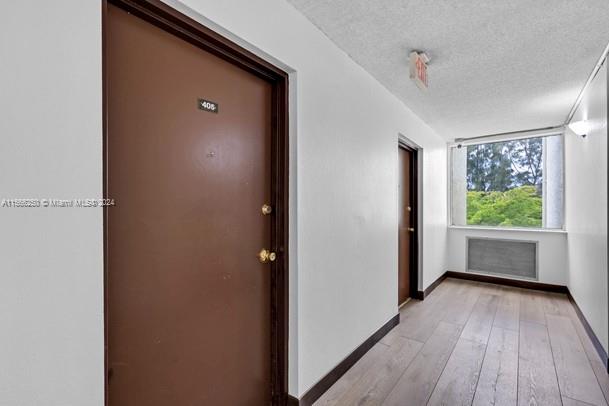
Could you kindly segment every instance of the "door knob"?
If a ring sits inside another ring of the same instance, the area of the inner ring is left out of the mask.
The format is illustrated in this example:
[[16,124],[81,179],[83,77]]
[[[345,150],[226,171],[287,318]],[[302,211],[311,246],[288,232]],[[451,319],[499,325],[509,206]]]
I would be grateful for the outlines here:
[[258,257],[261,263],[263,263],[272,262],[276,260],[276,253],[270,251],[266,249],[262,249],[258,254]]
[[263,215],[268,215],[272,213],[272,206],[268,205],[269,204],[264,204],[261,209]]
[[409,227],[408,230],[409,232],[413,232],[416,230],[413,228]]

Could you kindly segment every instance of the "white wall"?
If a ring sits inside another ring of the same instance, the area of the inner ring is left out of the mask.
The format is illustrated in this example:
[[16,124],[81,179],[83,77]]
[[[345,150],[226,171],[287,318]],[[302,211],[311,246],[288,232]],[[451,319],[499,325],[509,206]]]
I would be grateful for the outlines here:
[[[284,0],[187,0],[170,4],[291,71],[291,225],[290,394],[302,394],[397,312],[397,139],[400,132],[423,148],[423,193],[425,200],[422,229],[424,253],[422,287],[426,287],[446,270],[446,146],[444,141]],[[4,333],[0,335],[0,405],[103,405],[102,247],[102,213],[92,209],[1,209],[0,314]],[[51,2],[4,2],[0,7],[0,100],[3,118],[0,122],[0,192],[9,197],[57,196],[67,198],[101,195],[101,57],[100,5],[99,1],[59,0]]]
[[448,198],[447,191],[448,187],[447,172],[447,148],[444,140],[438,142],[430,137],[426,137],[427,133],[420,133],[420,138],[427,147],[424,155],[423,182],[423,204],[418,205],[423,214],[423,252],[419,259],[422,263],[423,276],[419,281],[419,287],[422,291],[437,280],[446,271],[448,246],[447,233],[447,204]]
[[567,285],[567,237],[566,233],[557,231],[529,231],[481,229],[455,228],[450,228],[448,234],[448,269],[452,271],[466,272],[466,237],[473,237],[496,238],[530,241],[538,241],[538,271],[539,282],[552,284]]
[[[98,209],[26,208],[0,208],[0,406],[74,406],[103,405],[103,321],[102,214]],[[27,1],[0,2],[0,198],[99,198],[102,192],[101,49],[100,3],[95,1],[58,0],[51,2]]]
[[572,121],[589,120],[592,128],[584,139],[568,130],[565,138],[566,210],[566,226],[568,233],[568,261],[569,267],[568,286],[573,296],[605,349],[609,349],[608,342],[607,238],[607,66],[606,62],[586,91],[583,99]]

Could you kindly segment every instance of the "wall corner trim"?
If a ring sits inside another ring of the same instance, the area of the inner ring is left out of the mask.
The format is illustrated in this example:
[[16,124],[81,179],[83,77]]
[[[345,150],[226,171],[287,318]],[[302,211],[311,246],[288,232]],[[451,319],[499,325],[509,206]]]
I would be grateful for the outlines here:
[[568,290],[567,286],[561,285],[550,284],[534,281],[518,279],[513,279],[495,276],[474,273],[466,272],[447,271],[444,275],[446,277],[488,283],[492,283],[502,285],[527,289],[551,292],[568,294]]
[[609,360],[608,355],[597,336],[596,335],[584,315],[574,298],[568,290],[567,292],[568,298],[572,304],[578,317],[590,339],[593,345],[605,367],[605,369],[609,374]]
[[418,291],[417,290],[415,299],[422,300],[423,300],[428,296],[429,296],[434,289],[438,286],[439,286],[442,281],[447,278],[447,272],[446,272],[439,277],[431,284],[425,289],[422,291]]
[[290,406],[298,405],[303,406],[310,406],[322,395],[360,359],[364,355],[379,341],[400,322],[399,312],[383,325],[344,359],[324,376],[303,395],[299,400],[292,396],[288,396],[287,405]]

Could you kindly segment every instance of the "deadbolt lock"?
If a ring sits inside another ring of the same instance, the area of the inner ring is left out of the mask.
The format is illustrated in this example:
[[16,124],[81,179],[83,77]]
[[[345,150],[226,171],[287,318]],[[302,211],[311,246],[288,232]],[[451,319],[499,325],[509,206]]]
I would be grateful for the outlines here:
[[264,204],[261,209],[263,215],[268,215],[272,213],[272,207],[270,205],[266,204]]
[[415,229],[410,227],[409,229],[408,227],[408,231],[410,232],[414,232],[415,230]]
[[407,206],[407,211],[410,211],[408,212],[412,211],[412,208],[410,206]]
[[270,251],[266,249],[263,249],[259,252],[258,257],[261,263],[263,263],[272,262],[276,260],[276,253]]

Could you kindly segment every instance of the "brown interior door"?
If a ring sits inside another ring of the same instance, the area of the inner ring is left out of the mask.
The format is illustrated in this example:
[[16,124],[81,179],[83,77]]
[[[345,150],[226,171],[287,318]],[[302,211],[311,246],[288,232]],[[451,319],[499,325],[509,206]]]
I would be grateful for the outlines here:
[[[108,402],[109,406],[264,405],[271,401],[271,265],[261,263],[255,255],[271,242],[271,215],[263,215],[260,208],[271,198],[271,160],[272,86],[267,82],[117,7],[108,6],[106,29],[106,56],[108,109],[107,138],[107,195],[117,203],[107,211],[107,328]],[[217,113],[199,109],[199,97],[218,103]]]
[[399,172],[398,205],[399,239],[398,264],[398,305],[402,304],[410,297],[411,265],[412,245],[412,241],[414,232],[413,225],[413,195],[412,191],[413,161],[413,151],[399,147]]

